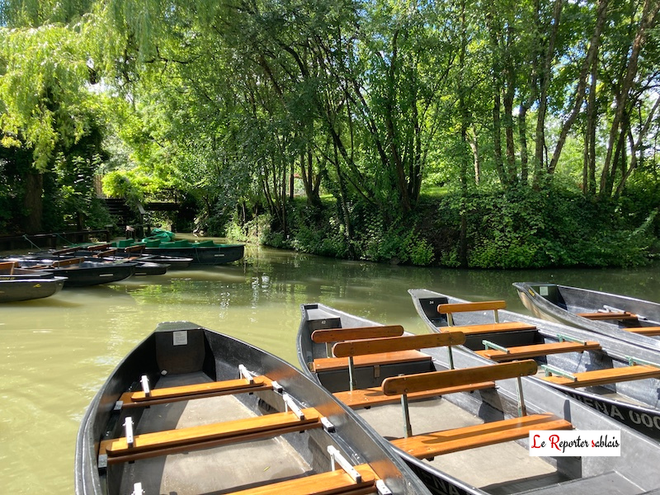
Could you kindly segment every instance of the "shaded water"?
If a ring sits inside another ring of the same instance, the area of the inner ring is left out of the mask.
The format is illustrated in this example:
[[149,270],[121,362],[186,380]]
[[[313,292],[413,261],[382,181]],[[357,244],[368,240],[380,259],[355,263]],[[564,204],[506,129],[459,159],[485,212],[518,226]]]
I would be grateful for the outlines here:
[[297,365],[295,342],[300,316],[300,303],[318,302],[383,323],[401,323],[407,329],[418,334],[427,331],[416,314],[407,291],[411,288],[428,288],[466,299],[506,299],[510,310],[526,312],[511,285],[515,281],[549,281],[660,301],[660,266],[631,270],[470,271],[395,266],[333,260],[288,252],[253,248],[246,250],[246,260],[230,266],[172,271],[162,276],[135,278],[108,286],[64,290],[52,298],[0,306],[0,476],[0,494],[30,494],[44,492],[63,495],[73,493],[73,460],[76,434],[85,409],[114,366],[162,320],[187,320],[232,335],[272,352]]

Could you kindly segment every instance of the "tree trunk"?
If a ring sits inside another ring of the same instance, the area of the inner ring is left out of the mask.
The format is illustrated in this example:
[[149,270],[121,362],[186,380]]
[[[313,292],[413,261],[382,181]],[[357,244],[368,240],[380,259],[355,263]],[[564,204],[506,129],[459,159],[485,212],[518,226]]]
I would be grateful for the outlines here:
[[43,175],[35,172],[29,172],[26,176],[26,191],[23,201],[23,205],[27,213],[23,225],[23,230],[29,234],[40,232],[42,228],[43,210]]
[[594,28],[594,32],[591,38],[589,48],[581,69],[574,99],[575,102],[571,113],[563,125],[560,134],[548,168],[550,174],[554,173],[569,132],[581,111],[586,89],[587,76],[599,48],[601,33],[607,17],[608,0],[599,0],[596,23]]
[[[626,74],[616,102],[616,110],[610,130],[607,153],[604,163],[600,182],[601,190],[600,192],[601,196],[610,195],[612,190],[612,180],[610,177],[610,169],[612,166],[612,157],[616,143],[621,140],[617,138],[620,133],[619,128],[627,110],[629,95],[633,85],[637,73],[639,56],[648,31],[654,27],[656,17],[660,9],[660,5],[657,0],[646,0],[643,8],[642,19],[632,44],[627,64]],[[626,132],[622,130],[621,133]]]

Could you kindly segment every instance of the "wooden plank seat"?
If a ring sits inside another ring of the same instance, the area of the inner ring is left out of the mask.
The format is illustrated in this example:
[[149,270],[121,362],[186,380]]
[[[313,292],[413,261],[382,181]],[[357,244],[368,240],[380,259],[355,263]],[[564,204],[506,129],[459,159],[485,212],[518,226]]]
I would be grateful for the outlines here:
[[424,348],[430,348],[464,344],[465,340],[465,335],[460,332],[453,332],[435,333],[397,337],[365,340],[356,340],[336,343],[333,347],[333,354],[337,357],[348,357],[378,354],[388,352],[394,352],[405,351]]
[[[342,402],[353,409],[367,408],[372,406],[397,403],[401,400],[401,395],[385,395],[381,387],[370,387],[372,388],[360,389],[349,391],[335,392],[333,395]],[[495,381],[486,381],[459,386],[439,388],[413,393],[408,395],[408,400],[420,400],[454,393],[481,390],[495,387]]]
[[60,267],[69,266],[77,264],[81,264],[84,260],[84,258],[71,258],[67,259],[55,261],[52,264],[53,267]]
[[426,459],[453,452],[495,444],[519,439],[526,438],[531,430],[559,430],[572,429],[571,423],[551,414],[536,414],[459,428],[418,435],[392,440],[393,445],[419,459]]
[[361,480],[357,482],[351,478],[349,474],[341,469],[266,485],[236,492],[232,492],[232,495],[279,495],[283,493],[290,495],[333,495],[337,494],[354,495],[372,493],[377,493],[376,484],[378,477],[368,463],[352,467],[361,475]]
[[465,338],[461,332],[445,332],[440,334],[426,334],[376,339],[364,340],[354,340],[336,343],[333,347],[333,353],[335,357],[327,358],[318,358],[313,361],[313,371],[317,372],[349,368],[349,359],[352,360],[352,366],[356,368],[370,366],[414,362],[431,361],[432,357],[419,351],[416,349],[452,345],[457,345],[463,343]]
[[[416,435],[412,435],[392,441],[392,444],[419,459],[426,459],[452,452],[485,446],[527,437],[530,430],[572,429],[570,422],[547,413],[542,413],[463,427]],[[488,379],[493,380],[516,378],[536,374],[537,366],[534,360],[522,360],[514,362],[412,375],[387,378],[383,383],[383,391],[386,395],[403,394],[410,394],[440,386],[455,387]],[[521,412],[525,408],[521,403]],[[406,431],[412,431],[408,426]],[[404,417],[408,414],[404,410]]]
[[534,360],[523,360],[509,363],[503,363],[467,368],[454,369],[393,377],[386,378],[383,382],[382,388],[385,395],[409,394],[434,389],[448,387],[456,387],[484,381],[514,378],[536,374],[538,367]]
[[575,373],[570,377],[557,375],[542,377],[546,381],[574,388],[603,385],[626,381],[636,380],[650,378],[660,378],[660,367],[645,365],[633,365],[624,367],[612,368]]
[[[358,356],[353,359],[353,364],[355,368],[381,365],[430,361],[432,360],[431,356],[414,350],[409,351],[389,352],[378,354],[362,356]],[[336,370],[347,369],[349,365],[349,358],[345,357],[331,357],[329,358],[318,358],[314,360],[312,364],[314,372],[332,371]]]
[[[107,249],[112,247],[110,243],[104,243],[102,244],[92,244],[84,247],[83,249],[90,251],[99,251]],[[74,251],[82,248],[75,246],[72,247],[67,249],[69,249]]]
[[284,434],[322,427],[321,415],[314,407],[301,410],[304,416],[300,418],[292,411],[271,414],[224,422],[137,435],[133,436],[133,444],[129,445],[126,437],[101,441],[99,455],[107,455],[108,464],[133,461],[146,458],[183,452],[226,444],[278,436]]
[[626,311],[621,312],[609,311],[601,311],[597,312],[589,312],[577,313],[577,315],[591,320],[637,320],[638,316],[634,314],[630,313]]
[[20,263],[11,261],[9,262],[0,262],[0,272],[9,272],[5,274],[12,275],[13,275],[14,271],[14,269],[19,268],[19,264]]
[[266,375],[254,376],[251,383],[245,378],[179,386],[156,389],[151,390],[148,395],[143,391],[125,392],[119,399],[123,408],[142,407],[178,401],[209,397],[242,393],[248,393],[273,389],[272,381]]
[[461,312],[467,312],[486,311],[490,310],[495,311],[502,309],[506,309],[506,302],[503,300],[494,300],[492,301],[482,301],[458,303],[451,303],[439,304],[437,309],[439,313],[447,314]]
[[505,322],[470,325],[460,325],[449,327],[453,330],[459,331],[467,336],[494,333],[536,330],[537,328],[535,325],[522,322],[512,321],[514,322]]
[[404,330],[401,325],[385,325],[380,326],[349,328],[342,328],[320,329],[313,332],[311,336],[312,341],[316,343],[323,343],[338,342],[342,341],[368,339],[399,336],[403,335]]
[[651,337],[660,336],[660,326],[648,326],[644,327],[628,327],[623,329],[626,331],[637,334]]
[[488,349],[476,351],[477,354],[497,362],[531,358],[554,354],[572,352],[583,352],[587,350],[601,350],[600,344],[595,341],[576,342],[568,341],[549,343],[510,347],[505,351],[497,349]]
[[[508,322],[500,322],[499,317],[498,310],[506,308],[506,302],[502,300],[496,300],[494,301],[485,301],[458,303],[439,304],[437,308],[438,313],[447,314],[448,325],[453,329],[463,332],[466,336],[514,331],[532,330],[536,330],[536,325],[516,321]],[[470,325],[455,325],[453,319],[453,313],[468,312],[488,311],[493,310],[494,323]]]

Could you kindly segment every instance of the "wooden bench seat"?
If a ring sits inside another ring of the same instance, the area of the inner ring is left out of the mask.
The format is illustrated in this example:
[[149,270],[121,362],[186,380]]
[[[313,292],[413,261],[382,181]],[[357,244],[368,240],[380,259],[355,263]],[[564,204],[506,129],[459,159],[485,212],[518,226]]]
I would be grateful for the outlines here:
[[572,352],[583,352],[587,350],[601,350],[600,344],[595,341],[587,341],[583,343],[565,341],[563,342],[518,346],[507,348],[508,353],[497,349],[489,349],[476,351],[477,354],[497,362],[507,361],[512,360],[533,358],[552,354]]
[[172,387],[151,390],[148,396],[143,391],[127,392],[121,395],[120,400],[123,408],[142,407],[178,401],[217,396],[268,390],[272,388],[272,382],[267,376],[254,376],[252,384],[245,378]]
[[316,343],[324,343],[337,342],[351,340],[369,339],[400,336],[405,332],[401,325],[384,325],[382,326],[363,327],[353,328],[342,328],[322,329],[314,331],[311,336],[312,341]]
[[439,371],[385,378],[382,388],[384,395],[410,394],[433,389],[449,387],[456,387],[484,381],[506,379],[532,375],[537,372],[538,366],[534,360],[523,360],[515,362]]
[[80,264],[84,262],[84,258],[79,257],[77,258],[72,258],[61,260],[53,261],[52,266],[55,267],[64,267],[73,265]]
[[[401,400],[401,395],[385,395],[381,387],[374,387],[370,388],[338,392],[332,394],[338,399],[346,405],[354,409],[367,408],[372,406],[397,403]],[[408,395],[408,400],[420,400],[454,393],[481,390],[495,387],[495,382],[491,381],[484,381],[460,386],[439,388],[413,393]]]
[[[431,356],[415,350],[408,351],[390,352],[377,354],[353,357],[355,367],[362,367],[413,362],[422,362],[426,361],[431,362]],[[318,358],[313,361],[313,367],[312,371],[317,372],[340,370],[349,368],[348,357],[332,357],[330,358]]]
[[378,492],[376,486],[377,476],[368,463],[352,467],[361,475],[361,481],[356,483],[345,471],[341,469],[257,487],[232,493],[232,495],[279,495],[283,493],[290,495],[354,495]]
[[506,309],[506,302],[503,300],[494,300],[492,301],[481,301],[457,303],[449,303],[439,304],[437,310],[440,313],[446,314],[450,313],[465,312],[488,311],[490,310],[495,311],[502,309]]
[[621,312],[607,311],[600,312],[593,312],[577,313],[577,315],[591,320],[637,320],[638,316],[625,311]]
[[542,378],[546,381],[574,388],[610,384],[619,382],[644,379],[649,378],[660,378],[660,368],[648,365],[636,365],[630,366],[582,372],[573,374],[575,380],[562,376],[547,376]]
[[650,337],[660,336],[660,326],[648,326],[644,327],[629,327],[622,329],[629,332]]
[[133,446],[128,445],[126,437],[102,441],[99,450],[99,455],[107,455],[108,464],[132,461],[145,458],[166,455],[231,443],[272,437],[299,431],[322,427],[321,414],[313,408],[302,409],[304,417],[300,418],[292,411],[271,414],[224,422],[143,434],[134,436]]
[[333,356],[340,357],[359,356],[389,352],[395,352],[412,350],[424,348],[431,348],[464,344],[465,340],[465,334],[457,331],[448,331],[450,332],[435,333],[397,337],[365,340],[356,340],[336,343],[333,347]]
[[571,423],[551,414],[536,414],[526,416],[459,428],[412,436],[390,441],[393,445],[419,459],[426,459],[453,452],[526,438],[531,430],[560,430],[572,429]]
[[471,325],[460,325],[449,327],[453,330],[459,331],[467,336],[494,333],[521,331],[536,330],[537,326],[521,322],[502,322],[500,323],[494,323]]

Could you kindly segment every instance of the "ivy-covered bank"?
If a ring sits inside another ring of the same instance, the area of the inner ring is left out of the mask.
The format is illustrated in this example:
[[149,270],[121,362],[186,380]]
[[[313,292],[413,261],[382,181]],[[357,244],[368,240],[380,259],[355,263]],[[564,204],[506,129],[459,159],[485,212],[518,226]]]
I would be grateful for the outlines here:
[[[553,188],[540,192],[525,187],[504,192],[498,190],[463,196],[449,193],[441,196],[422,195],[418,208],[406,216],[370,209],[359,203],[343,209],[332,199],[325,199],[320,207],[312,207],[303,199],[295,199],[288,204],[286,229],[274,227],[268,214],[256,215],[241,225],[234,219],[227,228],[226,235],[239,240],[331,257],[428,266],[483,268],[606,267],[627,267],[648,264],[660,250],[658,205],[646,204],[643,197],[629,196],[619,201],[606,204],[589,200],[579,193]],[[349,211],[349,218],[345,218],[344,211]]]

